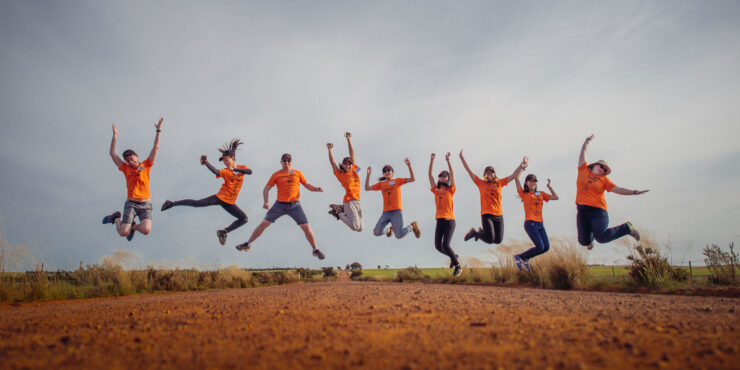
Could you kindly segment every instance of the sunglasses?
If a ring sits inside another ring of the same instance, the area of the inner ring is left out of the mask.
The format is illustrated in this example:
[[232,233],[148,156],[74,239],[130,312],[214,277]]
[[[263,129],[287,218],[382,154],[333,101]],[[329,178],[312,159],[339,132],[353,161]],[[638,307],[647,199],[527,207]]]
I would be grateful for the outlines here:
[[384,170],[381,172],[386,173],[394,172],[390,169],[382,169]]
[[536,179],[530,179],[526,181],[537,182],[539,181],[535,178]]
[[293,161],[289,160],[281,160],[281,162],[286,163],[290,163]]

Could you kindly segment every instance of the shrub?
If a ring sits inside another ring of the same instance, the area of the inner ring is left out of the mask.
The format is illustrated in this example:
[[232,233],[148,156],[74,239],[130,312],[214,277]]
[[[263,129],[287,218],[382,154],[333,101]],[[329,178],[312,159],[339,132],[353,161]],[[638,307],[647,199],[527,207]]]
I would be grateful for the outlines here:
[[734,242],[729,243],[729,252],[725,252],[720,249],[718,245],[712,244],[710,248],[708,244],[704,249],[702,253],[706,258],[704,260],[706,265],[709,269],[711,274],[710,280],[715,284],[724,285],[732,285],[737,284],[736,273],[736,268],[738,265],[738,254],[734,252]]
[[423,274],[422,270],[416,266],[411,267],[398,271],[395,276],[394,281],[398,282],[411,281],[423,281],[429,279],[429,277]]
[[351,274],[350,278],[353,279],[360,277],[362,274],[362,266],[361,264],[357,262],[353,262],[350,266],[349,264],[349,269],[351,272]]
[[629,268],[630,270],[629,275],[635,284],[653,287],[658,287],[668,282],[671,278],[671,267],[666,258],[661,256],[658,250],[651,247],[645,247],[638,245],[632,249],[636,252],[627,257],[631,264]]
[[323,267],[323,269],[324,277],[328,277],[331,278],[335,277],[335,272],[333,268],[334,267]]

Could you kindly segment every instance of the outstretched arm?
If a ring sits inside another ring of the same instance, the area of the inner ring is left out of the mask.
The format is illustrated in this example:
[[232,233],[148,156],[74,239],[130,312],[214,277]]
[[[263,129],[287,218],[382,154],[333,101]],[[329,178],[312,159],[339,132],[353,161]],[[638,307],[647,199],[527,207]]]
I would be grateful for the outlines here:
[[207,157],[206,155],[202,155],[200,159],[200,161],[201,165],[205,165],[214,175],[219,176],[220,172],[220,171],[213,166],[208,162]]
[[649,191],[650,190],[632,190],[616,186],[610,191],[617,194],[624,195],[638,195],[643,194]]
[[113,134],[111,142],[110,151],[110,155],[113,161],[117,168],[121,168],[120,167],[123,163],[122,159],[116,154],[116,143],[119,132],[117,129],[115,124],[112,125]]
[[407,183],[414,182],[415,180],[415,178],[413,170],[411,166],[410,160],[407,158],[405,158],[404,161],[405,163],[408,167],[410,173],[410,177],[408,178]]
[[449,153],[448,151],[445,156],[445,159],[448,165],[448,169],[450,174],[450,180],[449,182],[451,187],[455,186],[454,172],[452,168],[450,159],[451,155],[450,151]]
[[251,169],[247,168],[235,168],[231,171],[238,173],[249,175],[250,175],[254,172]]
[[158,124],[155,124],[156,132],[154,144],[149,156],[148,159],[153,164],[156,158],[159,146],[160,137],[162,124],[163,124],[163,118],[160,118]]
[[551,182],[549,178],[547,180],[547,187],[551,194],[550,200],[558,200],[559,198],[559,197],[555,192],[553,188],[551,187],[550,182]]
[[527,168],[529,159],[527,156],[524,156],[522,161],[520,164],[514,171],[511,175],[506,178],[510,182],[515,179],[518,179],[522,172]]
[[372,170],[370,166],[368,166],[367,171],[366,179],[365,184],[365,190],[367,191],[371,191],[373,190],[369,183]]
[[303,186],[307,188],[309,191],[316,192],[323,192],[323,190],[321,187],[317,187],[307,182],[302,182]]
[[579,157],[578,167],[580,168],[585,162],[586,164],[586,155],[589,143],[594,138],[593,134],[586,138],[582,146],[581,151]]
[[463,155],[463,150],[461,149],[459,156],[462,162],[464,167],[470,176],[471,180],[475,181],[476,177],[476,175],[472,172],[467,163]]
[[353,164],[356,164],[356,162],[354,150],[351,140],[351,134],[350,132],[346,132],[345,134],[346,140],[347,138],[349,154]]
[[333,144],[331,143],[327,143],[327,146],[329,158],[330,163],[334,171],[338,171],[340,169],[339,168],[335,162],[335,160],[332,152]]
[[430,184],[433,189],[436,185],[434,181],[433,172],[433,164],[435,157],[435,153],[432,153],[431,156],[428,174]]

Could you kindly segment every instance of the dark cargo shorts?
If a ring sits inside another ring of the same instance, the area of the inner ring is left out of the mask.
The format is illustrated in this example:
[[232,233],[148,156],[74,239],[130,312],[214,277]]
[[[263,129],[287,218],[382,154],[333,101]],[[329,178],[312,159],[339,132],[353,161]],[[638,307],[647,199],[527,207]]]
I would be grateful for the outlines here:
[[139,202],[128,200],[125,203],[123,212],[122,217],[121,224],[132,224],[134,221],[134,217],[138,216],[140,221],[147,219],[152,219],[152,212],[153,208],[151,202]]
[[288,215],[299,225],[307,224],[308,222],[306,217],[302,209],[301,205],[299,201],[293,202],[282,202],[276,201],[268,211],[264,219],[273,223],[280,217],[284,215]]

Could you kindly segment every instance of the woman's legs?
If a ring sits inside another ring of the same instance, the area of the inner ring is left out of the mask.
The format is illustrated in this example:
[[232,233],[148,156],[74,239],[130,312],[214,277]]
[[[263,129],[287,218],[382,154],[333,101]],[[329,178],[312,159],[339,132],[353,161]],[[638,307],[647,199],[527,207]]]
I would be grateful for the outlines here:
[[481,216],[482,222],[483,231],[476,233],[478,238],[488,244],[500,244],[503,239],[503,217],[490,214],[485,214]]
[[394,234],[397,239],[401,239],[402,238],[411,231],[411,226],[403,227],[403,218],[401,210],[395,210],[393,211],[389,211],[390,215],[390,219]]
[[447,225],[445,221],[448,221],[444,219],[438,219],[436,224],[434,241],[435,245],[435,249],[441,253],[447,255],[447,253],[443,247],[443,239],[447,230]]
[[450,246],[450,244],[456,225],[456,223],[454,219],[448,220],[447,224],[448,224],[443,238],[442,245],[443,249],[450,258],[453,266],[459,266],[459,262],[457,256]]
[[526,220],[524,224],[525,230],[534,244],[534,247],[524,252],[519,255],[522,259],[527,260],[544,253],[549,250],[549,241],[543,224],[544,223]]
[[591,230],[590,213],[589,208],[595,208],[592,207],[577,205],[577,222],[578,242],[583,246],[589,246],[593,241],[593,234]]
[[234,222],[224,229],[227,233],[232,231],[242,226],[248,222],[247,215],[235,204],[229,204],[221,201],[221,205],[223,209],[233,216],[237,218]]
[[386,225],[390,223],[391,222],[390,213],[391,212],[383,212],[376,225],[373,230],[373,232],[375,236],[379,236],[383,235]]
[[577,205],[578,209],[578,217],[577,221],[579,233],[579,243],[585,246],[589,245],[594,239],[598,242],[602,244],[608,243],[621,237],[630,234],[630,228],[626,223],[612,228],[608,228],[609,219],[607,211],[600,208],[581,205]]
[[171,207],[176,206],[204,207],[216,205],[219,205],[223,202],[215,195],[210,196],[202,199],[196,200],[190,199],[186,199],[172,202],[168,201],[165,202],[165,205],[163,205],[163,211]]
[[362,213],[359,200],[351,200],[348,202],[344,202],[343,206],[345,210],[337,215],[351,230],[358,231],[362,231],[363,227]]

